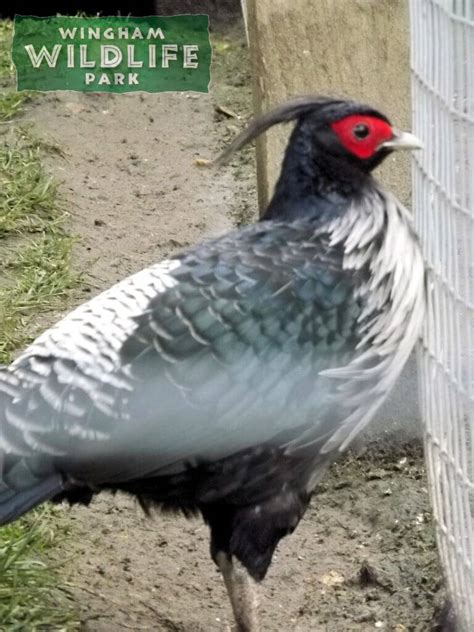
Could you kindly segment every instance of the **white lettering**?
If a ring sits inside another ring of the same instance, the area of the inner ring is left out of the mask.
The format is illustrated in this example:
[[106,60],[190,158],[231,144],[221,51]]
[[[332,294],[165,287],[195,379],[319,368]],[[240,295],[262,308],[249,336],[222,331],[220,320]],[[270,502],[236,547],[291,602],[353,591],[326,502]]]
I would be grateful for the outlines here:
[[68,44],[67,47],[67,67],[70,68],[74,68],[75,65],[74,60],[74,45],[72,44]]
[[149,54],[148,62],[149,68],[156,68],[156,45],[153,44],[148,46],[148,56]]
[[196,45],[184,45],[183,48],[184,57],[183,62],[183,68],[198,68],[198,60],[197,62],[198,57],[197,52],[200,48]]
[[136,27],[133,32],[131,38],[134,39],[143,39],[143,35],[138,27]]
[[165,36],[161,28],[156,28],[156,29],[149,27],[147,35],[147,39],[155,39],[159,38],[163,40],[164,38],[165,40]]
[[29,44],[30,45],[25,45],[25,49],[30,59],[31,63],[34,68],[39,68],[44,59],[50,68],[55,68],[62,45],[56,44],[53,48],[51,54],[45,46],[40,49],[39,53],[36,53],[33,45]]
[[98,85],[111,85],[111,83],[110,79],[106,73],[102,73],[98,81]]
[[82,43],[79,47],[80,51],[80,67],[83,68],[90,68],[95,67],[96,63],[94,60],[88,60],[87,57],[87,45]]
[[134,59],[134,55],[135,47],[134,45],[127,45],[128,61],[128,67],[131,68],[139,68],[143,67],[143,61],[137,60]]
[[89,27],[88,32],[88,38],[91,39],[96,39],[96,40],[100,39],[100,28],[98,27]]
[[176,61],[177,57],[176,53],[178,49],[178,45],[171,44],[167,45],[162,45],[162,68],[169,68],[169,61]]
[[112,45],[103,45],[100,47],[101,51],[101,68],[115,68],[121,63],[122,59],[122,52],[118,46]]
[[62,39],[68,39],[66,38],[74,39],[75,35],[77,31],[77,27],[75,27],[71,29],[68,28],[64,29],[61,27],[59,27],[59,31]]

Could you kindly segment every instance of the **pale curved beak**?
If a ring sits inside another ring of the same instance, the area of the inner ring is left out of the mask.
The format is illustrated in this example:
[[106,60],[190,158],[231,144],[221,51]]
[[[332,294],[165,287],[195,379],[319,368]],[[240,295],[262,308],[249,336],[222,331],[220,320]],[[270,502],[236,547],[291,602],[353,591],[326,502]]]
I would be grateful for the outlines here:
[[393,137],[389,140],[382,143],[378,148],[379,149],[385,148],[392,150],[408,150],[423,149],[423,142],[414,135],[408,132],[401,131],[394,129],[394,133]]

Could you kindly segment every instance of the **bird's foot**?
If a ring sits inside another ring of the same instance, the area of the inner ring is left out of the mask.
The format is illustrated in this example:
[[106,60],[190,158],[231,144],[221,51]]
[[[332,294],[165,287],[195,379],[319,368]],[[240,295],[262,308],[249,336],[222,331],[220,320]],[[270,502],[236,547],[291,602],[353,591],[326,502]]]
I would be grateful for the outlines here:
[[247,570],[239,561],[234,558],[230,558],[224,553],[218,553],[217,558],[218,564],[223,576],[225,585],[230,599],[235,620],[235,625],[231,632],[259,632],[259,627],[257,614],[258,602],[258,595],[256,582],[250,576]]

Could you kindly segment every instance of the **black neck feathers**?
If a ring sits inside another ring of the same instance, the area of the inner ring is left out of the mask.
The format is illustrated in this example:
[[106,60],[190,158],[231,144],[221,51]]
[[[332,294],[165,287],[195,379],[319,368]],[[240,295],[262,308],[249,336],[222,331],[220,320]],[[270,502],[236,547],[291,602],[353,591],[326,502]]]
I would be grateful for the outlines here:
[[288,221],[298,218],[320,220],[325,216],[329,217],[344,212],[353,201],[361,196],[374,185],[370,172],[375,165],[368,162],[362,169],[359,161],[352,160],[337,151],[332,152],[328,151],[327,144],[323,145],[312,132],[311,126],[303,121],[297,124],[291,135],[284,158],[280,175],[275,188],[274,194],[262,219]]

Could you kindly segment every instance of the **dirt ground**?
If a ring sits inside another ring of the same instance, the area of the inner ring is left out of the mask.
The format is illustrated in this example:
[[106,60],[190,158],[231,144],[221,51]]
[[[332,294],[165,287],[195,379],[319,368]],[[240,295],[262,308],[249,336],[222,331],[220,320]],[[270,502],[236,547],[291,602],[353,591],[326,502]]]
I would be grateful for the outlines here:
[[[236,47],[241,60],[246,53],[242,44],[220,39],[223,59],[229,49],[229,65],[218,72],[212,95],[90,95],[66,93],[41,98],[27,112],[42,134],[57,142],[66,154],[50,158],[52,173],[63,182],[61,189],[71,212],[71,231],[80,237],[75,250],[75,266],[84,274],[87,285],[73,298],[77,304],[123,277],[202,238],[225,231],[249,217],[249,209],[256,208],[254,175],[248,153],[241,162],[217,172],[195,166],[194,159],[213,157],[220,145],[240,127],[243,121],[215,111],[218,101],[245,117],[250,107],[247,79],[233,72]],[[413,446],[372,447],[361,458],[349,457],[332,469],[295,534],[282,542],[261,592],[262,630],[273,632],[283,630],[340,632],[379,629],[401,632],[429,630],[435,604],[439,599],[440,580],[421,450]],[[220,577],[209,557],[207,528],[200,521],[162,515],[147,520],[134,502],[123,496],[102,496],[88,508],[63,508],[71,535],[53,557],[64,562],[64,570],[85,631],[148,630],[182,632],[229,631],[231,613]]]

